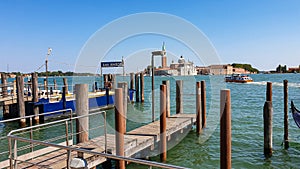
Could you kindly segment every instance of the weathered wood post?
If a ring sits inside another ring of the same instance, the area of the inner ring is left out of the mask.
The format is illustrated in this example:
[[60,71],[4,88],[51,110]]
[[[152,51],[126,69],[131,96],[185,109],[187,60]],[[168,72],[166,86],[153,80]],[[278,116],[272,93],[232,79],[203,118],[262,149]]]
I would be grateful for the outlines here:
[[220,104],[220,139],[221,157],[220,161],[221,165],[221,169],[230,169],[231,167],[231,103],[230,90],[226,89],[227,90],[221,90]]
[[267,82],[266,98],[266,101],[271,101],[272,103],[272,82]]
[[63,84],[65,88],[64,89],[66,94],[68,94],[68,83],[67,78],[63,78]]
[[176,83],[176,114],[183,113],[183,98],[182,100],[183,95],[182,97],[183,91],[183,81],[181,80],[177,80]]
[[264,118],[264,154],[266,158],[268,158],[272,156],[272,117],[273,119],[272,114],[273,113],[272,102],[270,101],[266,101],[264,105],[263,120]]
[[66,109],[66,92],[65,88],[67,87],[63,86],[62,89],[62,99],[63,109]]
[[53,89],[56,90],[57,90],[57,83],[55,78],[53,78],[53,86],[54,84]]
[[288,149],[289,147],[288,130],[288,80],[284,80],[283,83],[284,81],[284,145],[285,149]]
[[[4,73],[2,73],[1,76],[1,82],[3,87],[2,88],[2,97],[4,98],[8,96],[7,87],[7,75]],[[9,116],[9,105],[3,105],[3,116],[4,118],[8,118]]]
[[138,74],[139,73],[135,74],[135,83],[136,97],[136,102],[139,102],[140,101],[139,94],[140,96],[139,91],[139,78]]
[[165,116],[170,117],[170,84],[169,80],[165,80],[167,81],[163,81],[162,84],[166,85],[166,109],[167,115]]
[[205,128],[206,126],[206,86],[205,81],[201,81],[201,104],[202,120],[202,128]]
[[[125,127],[124,122],[125,121],[123,109],[123,93],[122,88],[119,88],[115,89],[115,126],[116,130],[115,134],[116,150],[116,155],[120,156],[124,156],[125,155],[124,150],[124,135],[126,131],[124,125]],[[121,169],[125,169],[125,161],[121,160],[120,159],[117,163],[117,167],[115,168]]]
[[[19,117],[25,117],[25,111],[24,94],[24,79],[22,75],[21,76],[17,76],[17,92],[18,90],[17,95],[18,109]],[[26,125],[26,119],[20,119],[20,125],[21,127],[25,127]]]
[[[88,115],[89,111],[88,102],[88,84],[77,84],[75,85],[76,97],[76,112],[78,117],[81,116]],[[89,131],[89,117],[87,116],[85,117],[83,117],[76,120],[76,132],[80,134],[77,135],[77,143],[82,143],[88,141]]]
[[39,111],[39,107],[34,104],[39,101],[38,90],[38,78],[36,73],[32,73],[32,97],[33,107],[33,111],[35,116],[34,118],[34,122],[35,124],[39,124],[39,115],[38,117]]
[[124,121],[124,125],[126,131],[126,124],[127,114],[127,110],[128,98],[127,100],[128,96],[128,87],[127,82],[119,82],[118,84],[118,88],[122,88],[123,92],[123,111],[125,120]]
[[202,117],[201,110],[201,86],[200,88],[201,83],[200,82],[196,82],[196,130],[197,134],[200,134],[202,130],[202,119],[201,115]]
[[111,80],[112,85],[111,88],[114,89],[115,89],[117,84],[116,83],[116,74],[112,74],[111,77],[112,82]]
[[130,73],[130,89],[134,89],[134,73]]
[[17,96],[17,92],[16,94],[17,89],[17,85],[16,80],[14,80],[13,85],[13,96]]
[[142,71],[140,74],[140,98],[141,102],[144,102],[144,75]]
[[45,89],[47,93],[48,92],[47,87],[47,79],[44,79],[43,83],[44,81],[44,91]]
[[167,159],[167,146],[166,129],[166,113],[166,85],[160,85],[160,158],[161,162],[165,162]]

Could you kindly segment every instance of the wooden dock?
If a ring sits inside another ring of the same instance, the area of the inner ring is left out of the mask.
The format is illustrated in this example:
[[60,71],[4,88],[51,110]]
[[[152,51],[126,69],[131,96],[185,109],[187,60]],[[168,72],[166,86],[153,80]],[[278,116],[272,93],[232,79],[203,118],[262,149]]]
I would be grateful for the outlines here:
[[[144,150],[148,153],[149,150],[154,150],[160,140],[160,121],[156,121],[140,127],[128,132],[124,136],[124,145],[125,157],[140,157]],[[47,147],[43,150],[38,150],[18,157],[18,168],[26,168],[30,169],[43,168],[67,168],[67,150],[60,150],[56,148]],[[196,114],[175,114],[168,118],[167,119],[167,130],[166,134],[169,142],[173,138],[177,138],[179,134],[185,133],[191,130],[192,126],[196,120]],[[82,143],[72,146],[74,147],[88,149],[92,151],[104,153],[105,149],[105,136],[101,136]],[[87,161],[88,168],[92,168],[100,164],[101,164],[107,160],[105,157],[96,156],[92,155],[84,154],[83,158]],[[113,134],[107,134],[107,148],[108,152],[115,155],[116,154],[115,135]],[[9,161],[0,162],[0,166],[8,168]],[[77,157],[77,152],[72,152],[71,154],[72,158],[70,159]]]

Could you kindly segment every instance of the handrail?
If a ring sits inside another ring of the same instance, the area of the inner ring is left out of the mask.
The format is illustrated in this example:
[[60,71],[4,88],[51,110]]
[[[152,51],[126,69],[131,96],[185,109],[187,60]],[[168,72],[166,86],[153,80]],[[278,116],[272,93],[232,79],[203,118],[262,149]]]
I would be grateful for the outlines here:
[[17,120],[30,118],[38,116],[43,116],[57,113],[62,112],[71,112],[72,115],[73,111],[71,108],[67,108],[69,109],[63,109],[55,111],[47,112],[42,114],[32,115],[21,117],[10,119],[4,120],[0,120],[0,123],[3,123],[15,121]]
[[169,164],[160,163],[151,161],[144,160],[127,157],[120,156],[109,154],[97,152],[85,149],[67,146],[59,145],[51,143],[48,143],[36,140],[32,140],[15,136],[9,135],[8,137],[10,145],[12,140],[17,140],[30,143],[53,147],[66,150],[69,151],[75,151],[85,153],[102,156],[103,157],[112,159],[117,160],[122,160],[126,161],[140,164],[145,165],[156,167],[171,169],[186,169],[186,167],[177,166]]
[[89,116],[94,115],[105,113],[107,112],[104,111],[100,111],[102,112],[90,113],[92,114],[83,115],[75,117],[73,117],[66,119],[58,120],[51,122],[41,124],[33,126],[31,126],[24,128],[16,129],[9,132],[7,136],[9,136],[16,132],[22,131],[23,130],[27,130],[41,127],[54,124],[61,123],[67,121],[75,120],[76,119]]

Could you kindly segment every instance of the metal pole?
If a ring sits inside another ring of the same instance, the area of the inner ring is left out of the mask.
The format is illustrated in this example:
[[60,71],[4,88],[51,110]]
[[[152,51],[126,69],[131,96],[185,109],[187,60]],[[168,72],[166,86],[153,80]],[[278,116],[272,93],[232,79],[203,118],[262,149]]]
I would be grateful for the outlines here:
[[154,107],[155,109],[154,104],[154,55],[152,55],[152,122],[156,121],[155,120],[155,116]]

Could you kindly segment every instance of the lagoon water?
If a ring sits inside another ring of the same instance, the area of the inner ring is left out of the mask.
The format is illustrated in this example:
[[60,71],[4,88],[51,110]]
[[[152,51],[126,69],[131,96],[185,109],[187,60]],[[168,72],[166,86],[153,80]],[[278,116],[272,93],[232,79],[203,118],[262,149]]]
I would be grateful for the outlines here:
[[[231,90],[232,120],[232,168],[299,168],[300,164],[300,130],[293,121],[291,113],[289,111],[289,129],[290,149],[284,150],[282,145],[283,137],[283,79],[289,80],[289,102],[294,99],[296,107],[300,107],[300,74],[259,74],[257,75],[251,75],[255,82],[246,84],[228,83],[224,83],[224,76],[196,76],[174,77],[155,77],[155,95],[156,99],[155,104],[156,118],[159,118],[159,86],[162,80],[170,80],[171,92],[171,113],[174,114],[175,110],[175,81],[180,79],[184,80],[184,92],[183,101],[185,113],[195,113],[195,83],[202,80],[206,80],[207,98],[207,126],[204,130],[202,135],[197,136],[194,129],[178,144],[168,151],[167,163],[192,168],[220,168],[220,163],[219,159],[220,149],[219,143],[220,137],[220,130],[219,125],[220,111],[219,100],[220,90],[227,88]],[[265,159],[263,153],[263,107],[265,99],[266,87],[267,80],[273,83],[273,156],[269,159]],[[128,121],[127,131],[131,130],[144,124],[151,122],[151,77],[145,76],[145,103],[136,103],[128,105]],[[100,77],[68,77],[69,84],[86,83],[92,84],[95,80],[100,84]],[[114,126],[114,115],[113,110],[107,110],[109,125]],[[129,82],[129,77],[118,76],[116,81],[125,81]],[[62,84],[62,78],[58,76],[57,82],[60,87]],[[140,166],[134,165],[130,165],[129,168],[147,168]],[[159,157],[155,156],[149,159],[158,161]],[[5,131],[5,125],[0,125],[1,131]],[[49,84],[52,84],[52,78],[49,78]],[[41,77],[38,82],[42,83],[43,79]],[[47,135],[51,135],[51,131],[47,131]]]

